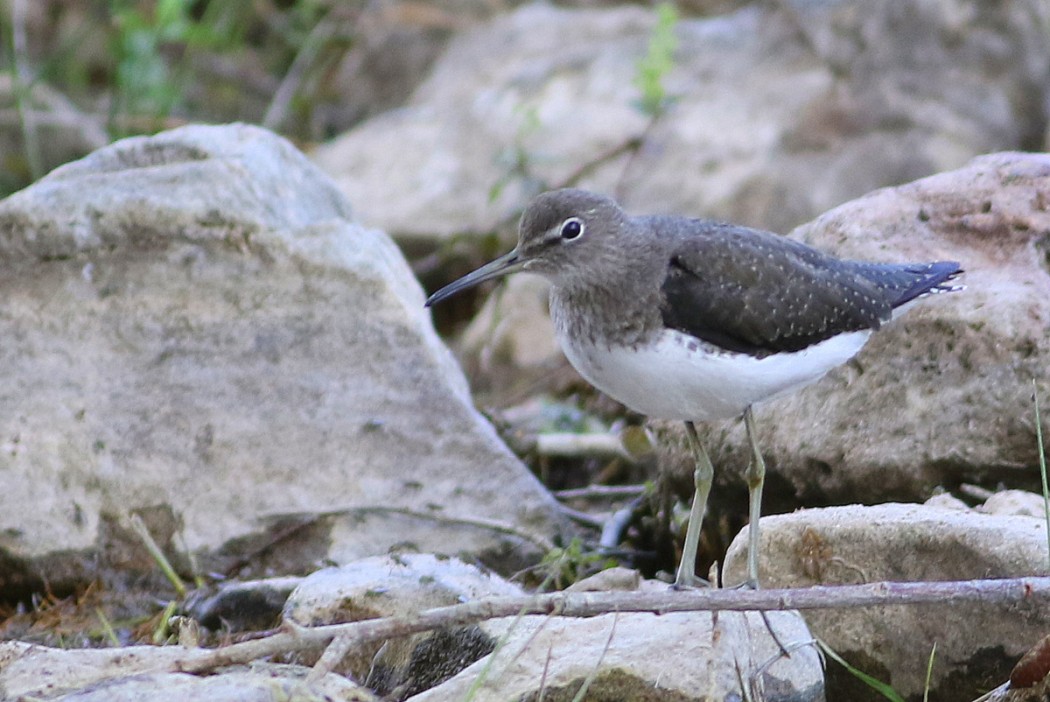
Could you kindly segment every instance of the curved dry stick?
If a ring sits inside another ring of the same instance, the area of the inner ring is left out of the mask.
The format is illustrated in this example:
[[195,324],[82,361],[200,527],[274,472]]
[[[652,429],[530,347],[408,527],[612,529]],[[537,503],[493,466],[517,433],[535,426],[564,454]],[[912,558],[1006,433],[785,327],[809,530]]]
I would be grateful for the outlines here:
[[465,625],[485,620],[526,614],[588,617],[615,612],[645,612],[657,614],[692,611],[756,611],[825,609],[897,605],[981,603],[991,605],[1029,603],[1034,606],[1050,606],[1050,576],[1008,579],[932,582],[885,582],[856,585],[760,590],[734,589],[639,592],[563,592],[528,596],[492,598],[456,605],[431,609],[409,615],[306,628],[287,621],[282,632],[269,637],[210,650],[192,650],[175,662],[172,668],[185,672],[204,672],[221,666],[246,663],[268,656],[324,647],[337,637],[345,637],[358,643],[382,640],[443,627]]

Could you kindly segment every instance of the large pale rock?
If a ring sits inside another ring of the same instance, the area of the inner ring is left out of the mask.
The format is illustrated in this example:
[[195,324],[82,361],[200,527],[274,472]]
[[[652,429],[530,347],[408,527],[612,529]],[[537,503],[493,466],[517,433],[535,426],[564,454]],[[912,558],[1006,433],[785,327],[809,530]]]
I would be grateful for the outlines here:
[[396,615],[491,596],[516,596],[524,593],[520,587],[456,558],[407,553],[393,556],[378,556],[316,571],[303,579],[292,592],[284,607],[284,617],[304,626],[314,626]]
[[373,3],[360,6],[336,6],[348,16],[347,26],[352,27],[352,39],[336,66],[328,72],[326,90],[313,95],[311,109],[316,121],[320,112],[329,134],[381,111],[400,107],[427,75],[430,68],[455,33],[476,25],[523,2],[519,0],[431,0],[425,3]]
[[309,670],[293,666],[269,670],[257,669],[230,672],[209,676],[197,676],[181,673],[158,673],[113,680],[60,697],[61,702],[167,702],[171,700],[205,700],[209,702],[285,702],[290,699],[299,702],[380,702],[378,698],[362,687],[338,675],[328,674],[318,682],[308,683],[303,680]]
[[[603,161],[581,179],[584,186],[617,193],[630,208],[723,217],[782,231],[840,203],[878,187],[957,167],[980,152],[1039,146],[1050,79],[1050,38],[1045,31],[1048,10],[1041,0],[966,6],[915,0],[760,3],[714,19],[681,19],[674,30],[678,41],[675,66],[663,79],[674,103],[653,127],[635,104],[640,95],[633,82],[655,25],[655,13],[643,8],[564,9],[533,3],[456,37],[403,108],[375,116],[316,152],[315,157],[359,207],[363,222],[383,227],[406,244],[490,228],[518,207],[537,187],[561,184],[585,165]],[[644,136],[641,150],[601,160],[630,140]]]
[[[463,34],[452,43],[405,107],[374,117],[313,154],[315,159],[359,207],[363,221],[379,225],[404,242],[491,227],[521,203],[526,185],[514,179],[493,199],[492,190],[509,172],[508,157],[519,140],[538,163],[546,160],[545,150],[551,149],[563,171],[572,170],[574,157],[611,147],[644,128],[645,119],[630,103],[636,96],[630,82],[632,61],[643,53],[653,17],[642,9],[569,11],[534,3]],[[534,110],[541,124],[573,120],[566,130],[529,128],[529,112]],[[602,81],[587,85],[581,73],[608,71]],[[385,203],[399,204],[391,211]]]
[[1029,516],[1046,519],[1046,506],[1044,496],[1035,493],[1019,490],[1005,490],[996,493],[989,497],[984,504],[978,507],[978,511],[989,514]]
[[[496,702],[507,700],[572,700],[589,679],[588,699],[631,700],[824,700],[823,673],[817,651],[804,643],[813,640],[798,613],[769,611],[767,618],[780,641],[792,650],[790,658],[782,656],[760,613],[699,612],[656,615],[640,613],[608,614],[586,619],[535,616],[486,622],[486,630],[500,636],[502,646],[441,685],[408,699],[413,702],[463,699],[473,689],[475,701]],[[642,588],[667,588],[666,584],[644,580]]]
[[[420,288],[394,244],[381,232],[354,225],[348,203],[323,174],[282,138],[249,126],[183,128],[151,138],[126,139],[59,170],[0,204],[0,470],[0,554],[18,567],[4,568],[0,586],[32,588],[45,576],[53,588],[78,579],[115,534],[127,534],[121,520],[132,511],[149,515],[163,545],[180,534],[189,549],[205,556],[204,567],[222,568],[251,561],[257,569],[306,570],[321,558],[339,561],[385,552],[393,545],[518,557],[523,543],[534,553],[559,525],[553,501],[473,408],[465,380],[431,325]],[[80,571],[60,554],[84,555]],[[524,533],[518,538],[490,525],[493,521]]]
[[[888,504],[870,507],[856,505],[803,511],[761,519],[760,574],[764,587],[807,587],[817,584],[849,584],[883,581],[963,580],[1048,575],[1045,521],[1033,517],[992,515],[912,504]],[[924,691],[930,649],[936,641],[937,653],[929,699],[969,700],[1006,678],[1017,659],[1050,629],[1050,612],[1036,604],[977,603],[965,605],[923,605],[813,610],[804,615],[814,634],[858,668],[893,686],[905,699],[920,698]],[[726,582],[742,581],[746,572],[746,532],[735,539],[726,557]],[[839,667],[829,667],[829,699],[859,699],[844,692],[863,689]]]

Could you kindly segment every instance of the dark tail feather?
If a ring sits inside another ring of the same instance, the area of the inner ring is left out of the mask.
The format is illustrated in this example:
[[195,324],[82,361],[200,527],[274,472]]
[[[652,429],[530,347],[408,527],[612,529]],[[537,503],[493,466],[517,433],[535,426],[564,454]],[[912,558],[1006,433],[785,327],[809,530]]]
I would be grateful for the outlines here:
[[892,304],[895,308],[920,297],[929,294],[936,294],[959,291],[965,288],[961,285],[952,285],[951,281],[963,273],[963,270],[958,262],[950,261],[942,261],[915,266],[907,266],[906,270],[913,275],[919,276],[912,284],[900,292],[898,299]]
[[951,281],[963,272],[958,262],[950,261],[943,261],[924,264],[867,264],[862,273],[878,288],[886,293],[891,307],[896,308],[925,295],[958,291],[964,288],[960,285],[952,285]]

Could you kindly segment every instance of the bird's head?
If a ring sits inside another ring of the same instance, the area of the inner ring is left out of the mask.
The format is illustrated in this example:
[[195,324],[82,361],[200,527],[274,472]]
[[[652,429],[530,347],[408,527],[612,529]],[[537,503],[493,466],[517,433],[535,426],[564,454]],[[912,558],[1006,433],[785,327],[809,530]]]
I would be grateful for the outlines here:
[[605,196],[578,189],[561,189],[538,195],[526,208],[519,225],[518,243],[513,250],[437,291],[427,301],[427,307],[487,280],[518,271],[536,272],[547,278],[555,285],[566,284],[573,279],[584,279],[590,271],[600,270],[602,260],[616,255],[620,243],[617,234],[629,226],[629,218],[613,200]]

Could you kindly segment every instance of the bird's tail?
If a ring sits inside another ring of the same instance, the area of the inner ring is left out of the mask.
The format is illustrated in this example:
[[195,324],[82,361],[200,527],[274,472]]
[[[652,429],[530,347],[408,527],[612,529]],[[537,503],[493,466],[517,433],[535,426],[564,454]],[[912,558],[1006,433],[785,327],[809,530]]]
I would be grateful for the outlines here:
[[962,291],[965,286],[951,282],[964,272],[960,264],[953,260],[919,264],[867,264],[863,273],[875,286],[887,293],[892,307],[897,308],[921,297],[928,295]]

